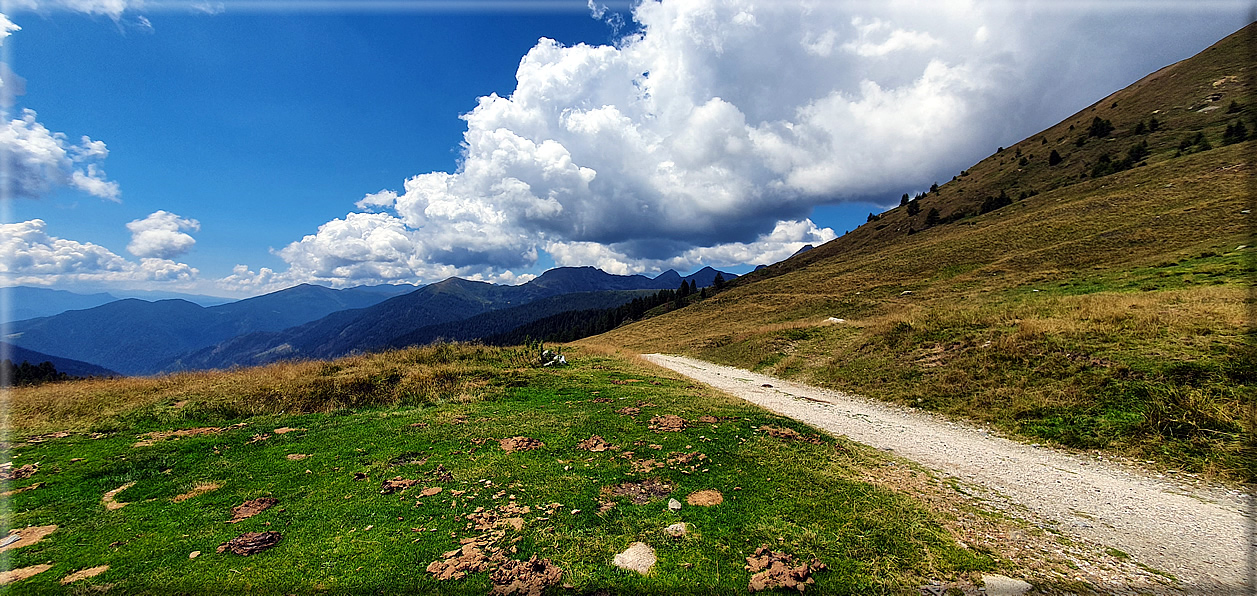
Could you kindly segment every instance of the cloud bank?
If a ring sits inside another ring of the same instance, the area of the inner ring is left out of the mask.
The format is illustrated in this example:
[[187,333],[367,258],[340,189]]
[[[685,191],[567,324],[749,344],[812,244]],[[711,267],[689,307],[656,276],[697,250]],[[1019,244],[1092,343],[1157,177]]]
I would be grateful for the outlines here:
[[[663,0],[638,3],[632,14],[640,29],[611,46],[565,45],[543,37],[521,60],[511,96],[487,95],[467,114],[462,156],[457,171],[424,173],[357,201],[357,210],[276,252],[291,266],[286,275],[332,283],[424,279],[452,273],[493,278],[534,266],[543,250],[559,265],[594,265],[620,273],[655,272],[668,268],[768,263],[835,236],[807,219],[815,205],[898,194],[949,168],[960,167],[974,146],[1003,132],[987,124],[990,112],[1004,106],[1014,84],[1008,46],[990,31],[1004,31],[997,19],[970,2],[788,3],[757,0]],[[604,19],[600,4],[590,2],[591,16]]]
[[141,258],[138,263],[126,259],[101,246],[48,235],[46,222],[39,218],[27,221],[0,225],[0,279],[7,285],[44,285],[85,283],[108,284],[124,284],[128,282],[192,282],[200,272],[189,265],[158,256]]

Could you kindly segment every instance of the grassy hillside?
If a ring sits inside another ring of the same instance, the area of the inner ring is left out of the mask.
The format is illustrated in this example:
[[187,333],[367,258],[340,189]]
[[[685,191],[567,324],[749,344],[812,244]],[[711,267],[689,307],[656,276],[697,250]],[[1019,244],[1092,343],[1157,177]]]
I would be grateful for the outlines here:
[[[810,429],[642,364],[586,351],[571,353],[568,368],[541,368],[530,351],[448,345],[343,359],[157,378],[75,382],[8,392],[10,442],[3,445],[6,527],[43,540],[21,544],[0,557],[0,583],[14,569],[37,572],[5,586],[8,594],[83,593],[106,589],[110,594],[485,593],[539,569],[550,574],[551,593],[678,594],[743,592],[752,576],[745,562],[761,545],[794,556],[797,566],[818,559],[812,590],[828,594],[919,593],[918,585],[934,583],[975,591],[983,570],[1025,577],[1046,591],[1078,585],[1077,560],[1103,570],[1103,553],[1078,554],[1041,531],[982,514],[948,484],[867,447],[813,434]],[[612,567],[613,557],[638,540],[655,547],[659,563],[645,576]],[[246,532],[279,532],[274,548],[246,556],[217,548]],[[665,527],[686,522],[686,536],[668,537]],[[465,577],[439,579],[445,573],[461,560]],[[74,572],[109,567],[97,576],[75,580]],[[244,503],[253,502],[256,515],[245,518]],[[669,498],[683,504],[670,512]]]
[[[1234,142],[1236,122],[1257,133],[1250,98],[1252,25],[1193,58],[1163,69],[1051,128],[991,156],[917,201],[920,209],[897,207],[840,239],[732,282],[732,289],[686,308],[622,328],[588,341],[635,350],[681,353],[990,423],[1015,434],[1078,448],[1100,448],[1226,478],[1257,480],[1257,459],[1247,441],[1254,433],[1252,319],[1254,141]],[[1147,154],[1116,173],[1097,166],[1105,154],[1119,162],[1146,142]],[[1087,136],[1096,117],[1113,127],[1105,136]],[[938,223],[927,227],[925,218],[936,208]],[[1062,157],[1054,166],[1046,160],[1054,148]]]

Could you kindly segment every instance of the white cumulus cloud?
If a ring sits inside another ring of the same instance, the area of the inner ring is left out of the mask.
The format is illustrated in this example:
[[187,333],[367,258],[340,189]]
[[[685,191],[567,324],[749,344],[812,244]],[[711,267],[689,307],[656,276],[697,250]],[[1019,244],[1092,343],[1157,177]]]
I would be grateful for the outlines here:
[[[464,118],[463,152],[457,171],[421,173],[404,181],[403,188],[372,193],[356,203],[358,210],[277,252],[296,274],[325,279],[388,280],[471,272],[490,277],[535,266],[542,250],[562,265],[595,265],[621,274],[705,264],[765,263],[787,256],[804,244],[820,244],[834,235],[809,219],[814,207],[849,200],[892,201],[905,191],[947,178],[1002,143],[1040,111],[1044,89],[1057,73],[1074,72],[1048,48],[1027,49],[1025,40],[1051,31],[1065,48],[1072,15],[1049,20],[1011,3],[977,3],[967,0],[856,2],[786,2],[774,0],[646,0],[633,6],[637,30],[609,45],[565,45],[543,37],[520,61],[512,94],[483,96]],[[587,2],[593,18],[606,18],[602,3]]]
[[128,252],[140,258],[171,259],[186,253],[194,246],[196,241],[188,232],[197,232],[200,228],[199,222],[193,219],[187,219],[163,210],[159,210],[142,219],[135,220],[125,225],[133,236],[127,247]]
[[138,264],[128,260],[99,245],[57,237],[47,233],[47,223],[39,218],[27,221],[0,225],[0,279],[7,285],[27,284],[40,285],[89,282],[102,283],[147,282],[186,282],[194,280],[200,272],[189,265],[162,258],[143,258]]
[[100,198],[117,202],[121,193],[117,182],[107,180],[98,162],[109,154],[104,143],[84,136],[78,145],[69,143],[64,133],[52,132],[36,120],[37,115],[33,110],[24,109],[21,117],[10,121],[0,129],[0,153],[7,162],[0,172],[14,197],[37,198],[60,186],[74,187]]

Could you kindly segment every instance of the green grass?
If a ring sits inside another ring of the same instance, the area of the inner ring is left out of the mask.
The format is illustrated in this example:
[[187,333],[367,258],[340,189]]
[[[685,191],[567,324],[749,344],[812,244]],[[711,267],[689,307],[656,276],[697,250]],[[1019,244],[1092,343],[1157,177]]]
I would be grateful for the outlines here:
[[[734,593],[746,590],[745,557],[763,544],[830,566],[815,576],[818,594],[916,593],[916,586],[998,567],[993,558],[958,546],[933,513],[915,500],[864,481],[884,457],[867,448],[823,436],[820,444],[783,441],[755,430],[769,424],[811,433],[811,429],[719,394],[618,359],[584,351],[571,355],[574,365],[557,370],[520,366],[519,351],[447,346],[446,352],[402,351],[325,364],[312,362],[294,386],[353,367],[368,379],[408,361],[417,369],[452,362],[482,390],[477,398],[456,391],[395,400],[393,392],[371,389],[375,402],[317,408],[314,402],[273,397],[279,403],[304,403],[304,413],[278,410],[259,397],[246,409],[219,388],[252,386],[263,369],[201,375],[197,380],[118,380],[113,394],[130,396],[130,408],[107,414],[36,408],[62,394],[109,394],[110,382],[59,385],[9,393],[20,428],[48,430],[48,416],[80,431],[68,437],[8,446],[2,456],[16,465],[39,462],[39,472],[29,479],[6,483],[6,490],[42,482],[41,488],[12,495],[4,521],[10,527],[56,524],[58,529],[41,542],[5,554],[4,570],[51,562],[52,569],[4,588],[10,594],[65,593],[58,580],[79,569],[109,564],[105,574],[73,584],[79,594],[109,584],[109,594],[489,593],[489,573],[438,583],[424,570],[471,533],[461,515],[511,502],[536,508],[561,503],[554,513],[531,512],[521,532],[507,531],[504,546],[517,537],[515,559],[550,558],[576,593]],[[610,511],[598,513],[604,487],[650,477],[670,482],[677,500],[702,489],[719,489],[726,502],[710,508],[686,505],[677,513],[666,512],[665,499],[639,505],[621,498]],[[278,547],[249,557],[215,552],[216,546],[243,532],[274,530],[284,534]],[[646,541],[658,550],[659,564],[645,578],[610,566],[612,557],[635,541]],[[634,471],[633,462],[698,451],[709,458],[699,466],[672,465],[644,474]],[[239,424],[222,432],[133,446],[146,432]],[[279,499],[278,505],[238,524],[226,524],[232,507],[262,495]],[[647,425],[658,414],[678,414],[692,423],[683,432],[653,432]],[[505,453],[495,440],[520,435],[541,439],[546,445],[534,451]],[[401,494],[380,495],[381,482],[396,475],[421,481]],[[618,448],[594,454],[575,447],[596,433]],[[663,537],[662,528],[677,521],[690,523],[692,534],[679,540]],[[106,511],[101,496],[132,481],[136,484],[115,496],[126,507]],[[222,487],[176,503],[171,500],[204,482]],[[416,503],[417,491],[434,485],[444,492]],[[641,413],[631,418],[614,411],[641,402]],[[454,478],[443,482],[430,473],[441,464]],[[695,423],[702,414],[722,418],[716,423]],[[310,454],[309,459],[290,461],[287,454]],[[304,430],[274,435],[279,426]]]

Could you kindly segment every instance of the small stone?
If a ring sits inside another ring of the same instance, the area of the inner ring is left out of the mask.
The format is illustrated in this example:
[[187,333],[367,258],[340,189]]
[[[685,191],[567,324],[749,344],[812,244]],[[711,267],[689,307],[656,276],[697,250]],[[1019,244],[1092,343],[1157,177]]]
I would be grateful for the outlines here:
[[657,560],[654,549],[645,543],[635,542],[628,547],[625,551],[616,555],[613,560],[613,565],[619,568],[636,572],[645,575],[653,568]]
[[682,506],[680,502],[676,498],[671,498],[668,502],[668,509],[675,512],[680,510]]
[[189,554],[188,558],[190,559],[194,559],[200,556],[201,555],[201,551],[194,551]]
[[679,538],[688,534],[688,525],[684,522],[679,522],[668,526],[664,530],[665,534],[674,538]]

